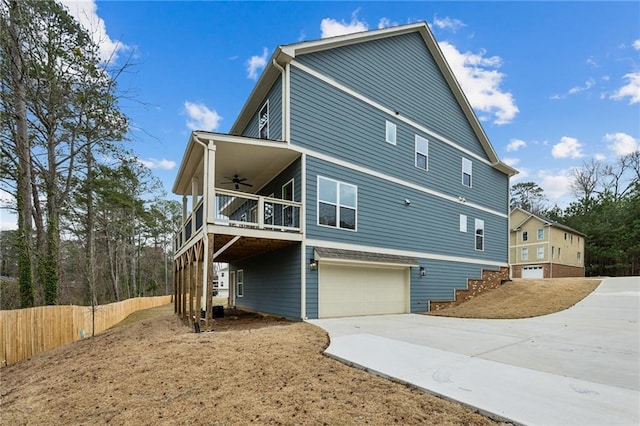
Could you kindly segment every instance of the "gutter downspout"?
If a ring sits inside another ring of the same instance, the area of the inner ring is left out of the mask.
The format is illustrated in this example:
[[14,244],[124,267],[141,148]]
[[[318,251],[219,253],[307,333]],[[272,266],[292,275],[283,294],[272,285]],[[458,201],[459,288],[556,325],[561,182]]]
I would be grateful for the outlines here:
[[280,71],[281,75],[281,89],[282,93],[281,106],[282,109],[281,114],[281,129],[282,141],[288,142],[289,136],[286,131],[287,127],[285,122],[286,120],[286,105],[287,103],[286,92],[285,69],[277,63],[275,57],[272,61],[273,66]]

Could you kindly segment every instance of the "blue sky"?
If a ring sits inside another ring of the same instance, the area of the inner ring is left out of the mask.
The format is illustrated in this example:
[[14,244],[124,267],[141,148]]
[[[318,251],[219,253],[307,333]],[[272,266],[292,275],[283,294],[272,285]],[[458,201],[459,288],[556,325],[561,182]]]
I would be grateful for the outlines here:
[[115,50],[118,62],[130,57],[135,66],[120,81],[120,88],[135,100],[124,100],[122,106],[133,122],[130,147],[163,183],[169,194],[191,129],[228,132],[274,49],[279,45],[344,33],[426,20],[501,159],[522,172],[512,182],[533,181],[541,185],[550,201],[564,207],[572,198],[569,187],[572,169],[593,158],[608,162],[638,148],[640,141],[640,2],[238,2],[190,1],[62,1],[99,39],[106,56]]

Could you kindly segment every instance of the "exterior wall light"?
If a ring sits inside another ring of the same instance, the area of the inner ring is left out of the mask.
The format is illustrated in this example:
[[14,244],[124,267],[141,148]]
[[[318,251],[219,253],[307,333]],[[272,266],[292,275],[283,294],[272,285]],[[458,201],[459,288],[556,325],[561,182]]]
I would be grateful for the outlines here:
[[311,258],[309,261],[309,266],[310,270],[316,270],[317,268],[317,261],[315,259]]
[[422,277],[426,276],[426,272],[425,268],[421,266],[420,269],[420,276]]

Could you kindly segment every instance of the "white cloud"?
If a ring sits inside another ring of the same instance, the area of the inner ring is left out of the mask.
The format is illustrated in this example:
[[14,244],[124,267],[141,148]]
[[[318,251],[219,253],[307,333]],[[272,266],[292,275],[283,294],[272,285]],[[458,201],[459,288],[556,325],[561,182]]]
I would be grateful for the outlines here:
[[469,52],[462,53],[453,45],[446,41],[438,43],[453,72],[463,89],[472,106],[479,112],[481,117],[492,117],[495,124],[506,124],[512,121],[519,111],[512,94],[501,90],[500,86],[505,75],[497,70],[503,62],[499,56],[486,57],[484,50],[477,54]]
[[506,148],[507,152],[514,152],[522,148],[527,146],[527,144],[525,141],[517,139],[512,139],[509,143]]
[[73,17],[91,34],[93,40],[99,47],[99,53],[100,59],[104,62],[115,61],[120,53],[129,50],[131,47],[119,41],[111,39],[106,30],[106,25],[103,19],[98,16],[97,11],[97,6],[95,0],[57,0],[67,8],[68,12]]
[[596,153],[594,156],[594,159],[597,161],[602,161],[606,160],[606,155],[600,153]]
[[582,145],[577,139],[569,137],[563,136],[559,143],[555,144],[552,149],[552,156],[555,158],[579,158],[583,156],[582,149]]
[[266,66],[267,60],[268,50],[265,46],[262,55],[256,55],[251,57],[247,62],[247,77],[256,80],[260,71]]
[[612,99],[617,100],[622,100],[628,97],[630,98],[629,103],[630,105],[640,103],[640,72],[636,72],[627,74],[622,78],[628,80],[628,84],[622,87],[611,96]]
[[517,158],[506,157],[502,159],[503,162],[512,167],[515,167],[518,163],[519,165],[520,160],[521,159]]
[[608,143],[608,147],[619,156],[623,156],[634,152],[640,149],[638,141],[634,138],[626,133],[618,132],[619,133],[606,134],[603,139]]
[[632,45],[635,50],[640,50],[640,39],[638,39],[634,41]]
[[593,57],[589,57],[586,61],[587,64],[592,66],[592,67],[596,68],[599,66]]
[[525,181],[529,178],[530,174],[529,169],[525,168],[518,168],[518,174],[517,174],[509,179],[512,184],[520,181]]
[[453,19],[449,17],[441,18],[434,16],[433,22],[433,26],[434,26],[440,29],[449,29],[455,33],[459,29],[466,26],[462,21],[457,19]]
[[189,118],[186,123],[188,128],[192,130],[198,130],[213,131],[217,129],[222,118],[215,110],[210,110],[206,105],[199,103],[193,103],[185,100],[184,107]]
[[396,26],[399,24],[396,22],[394,22],[389,19],[389,18],[384,17],[380,19],[378,23],[378,29],[388,28],[389,27]]
[[325,38],[349,34],[359,32],[368,31],[368,24],[364,21],[358,20],[357,15],[359,9],[356,9],[352,14],[351,22],[345,22],[344,20],[338,21],[332,18],[326,18],[321,21],[321,38]]
[[163,159],[159,160],[154,158],[149,158],[148,160],[144,160],[140,159],[138,160],[141,164],[150,169],[154,169],[171,170],[176,166],[176,162],[174,161]]
[[561,205],[569,201],[563,198],[571,195],[572,169],[555,174],[552,171],[542,170],[538,173],[537,183],[544,191],[545,196],[547,197],[552,204],[557,204]]
[[572,88],[568,91],[568,94],[575,94],[589,89],[595,85],[595,81],[592,79],[590,79],[586,81],[584,86],[576,86]]

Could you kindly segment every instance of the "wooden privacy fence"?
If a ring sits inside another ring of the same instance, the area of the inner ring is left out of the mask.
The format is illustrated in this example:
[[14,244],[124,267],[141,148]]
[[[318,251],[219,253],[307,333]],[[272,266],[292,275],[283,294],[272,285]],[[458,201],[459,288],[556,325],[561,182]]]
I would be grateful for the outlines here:
[[0,368],[28,358],[38,353],[91,336],[93,328],[92,310],[95,310],[95,334],[99,333],[113,326],[134,312],[167,304],[171,302],[172,295],[166,296],[134,298],[114,303],[92,307],[68,305],[64,306],[44,306],[15,310],[8,310],[0,311]]

